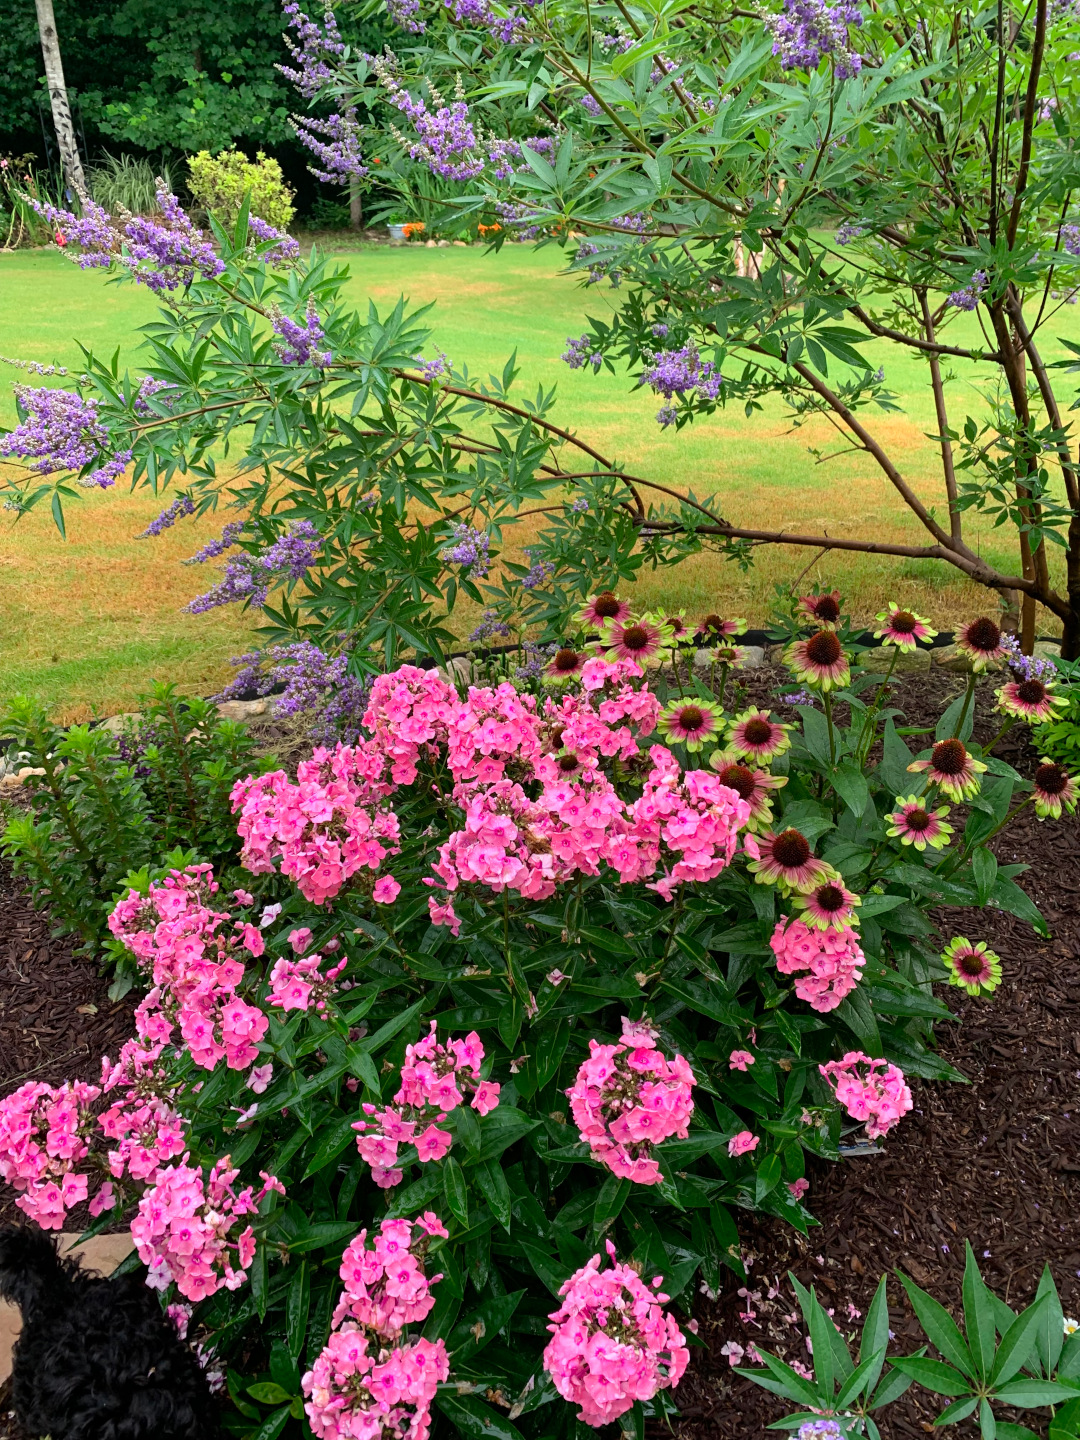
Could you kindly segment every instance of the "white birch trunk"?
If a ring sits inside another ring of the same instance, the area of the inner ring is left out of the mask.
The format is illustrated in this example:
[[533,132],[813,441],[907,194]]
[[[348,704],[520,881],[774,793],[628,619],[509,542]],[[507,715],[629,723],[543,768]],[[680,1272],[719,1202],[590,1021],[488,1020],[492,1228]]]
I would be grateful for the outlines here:
[[81,200],[86,198],[87,190],[69,105],[52,0],[35,0],[44,63],[54,125],[64,176],[70,190]]

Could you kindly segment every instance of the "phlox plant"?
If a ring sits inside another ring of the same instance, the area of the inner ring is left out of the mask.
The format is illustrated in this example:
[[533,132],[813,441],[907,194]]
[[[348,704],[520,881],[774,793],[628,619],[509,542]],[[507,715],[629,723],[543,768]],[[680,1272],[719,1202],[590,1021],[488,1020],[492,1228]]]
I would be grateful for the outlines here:
[[[25,1212],[54,1227],[84,1198],[101,1224],[128,1217],[151,1282],[193,1307],[191,1332],[226,1376],[236,1433],[425,1436],[429,1426],[533,1440],[615,1420],[628,1431],[668,1413],[693,1340],[692,1300],[742,1271],[736,1214],[754,1208],[805,1231],[811,1222],[807,1157],[837,1160],[845,1134],[884,1143],[912,1106],[912,1080],[960,1078],[934,1051],[932,1025],[950,1017],[933,984],[959,976],[974,994],[992,990],[1002,966],[983,943],[954,942],[943,959],[931,912],[994,903],[1044,928],[1037,911],[988,843],[1038,792],[970,738],[972,687],[965,687],[918,755],[897,730],[885,683],[827,628],[801,633],[790,662],[809,691],[794,723],[757,708],[731,710],[693,666],[694,629],[595,594],[541,675],[460,682],[410,664],[375,678],[354,743],[319,748],[296,770],[241,778],[231,795],[243,869],[226,880],[205,864],[144,881],[113,906],[109,927],[145,985],[133,1036],[93,1088],[25,1087],[0,1105],[0,1163]],[[941,814],[955,821],[943,846],[908,843]],[[730,624],[711,616],[731,670]]]

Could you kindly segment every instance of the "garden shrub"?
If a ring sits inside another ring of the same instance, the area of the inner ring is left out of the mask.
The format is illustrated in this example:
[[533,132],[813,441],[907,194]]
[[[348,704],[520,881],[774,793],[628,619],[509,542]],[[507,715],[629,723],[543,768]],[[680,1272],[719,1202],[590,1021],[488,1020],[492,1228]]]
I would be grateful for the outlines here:
[[[988,842],[1040,792],[970,739],[974,676],[916,755],[897,730],[882,677],[861,670],[843,618],[792,638],[787,658],[804,691],[795,724],[752,706],[730,714],[719,699],[741,654],[721,616],[691,627],[595,594],[540,673],[497,657],[465,692],[434,671],[407,665],[375,679],[355,744],[318,748],[296,771],[246,776],[232,790],[244,883],[198,863],[141,883],[115,905],[108,925],[148,985],[132,1038],[95,1086],[27,1085],[0,1104],[0,1168],[25,1212],[53,1228],[84,1198],[100,1226],[128,1215],[141,1262],[225,1376],[237,1433],[333,1435],[383,1433],[423,1440],[434,1417],[472,1438],[559,1435],[615,1419],[641,1436],[646,1417],[666,1414],[694,1332],[686,1316],[698,1287],[715,1294],[725,1269],[742,1274],[736,1214],[755,1208],[806,1231],[806,1155],[837,1159],[844,1132],[885,1136],[911,1107],[910,1077],[961,1078],[934,1052],[932,1026],[950,1015],[932,988],[946,978],[976,994],[994,990],[1001,964],[984,946],[957,939],[942,956],[931,911],[993,904],[1046,928],[1015,879],[1024,866],[999,865]],[[893,605],[881,618],[885,644],[910,649],[919,618]],[[999,648],[984,627],[969,644],[978,665]],[[716,665],[703,672],[688,662],[705,640],[717,645]]]
[[[36,905],[49,910],[62,931],[77,935],[90,947],[106,936],[107,902],[126,884],[131,873],[159,864],[168,851],[184,851],[185,860],[201,860],[226,868],[235,861],[236,839],[228,804],[235,780],[258,766],[254,743],[241,724],[220,718],[212,702],[181,698],[172,685],[157,684],[142,702],[141,717],[119,733],[84,724],[64,729],[51,722],[43,705],[30,697],[14,697],[0,718],[0,726],[28,765],[45,773],[27,777],[30,808],[10,814],[1,843],[16,872],[26,878]],[[116,947],[121,976],[131,973],[122,950]]]
[[268,224],[285,230],[294,216],[293,193],[285,184],[279,163],[259,151],[253,163],[240,151],[224,151],[214,157],[204,149],[189,159],[189,188],[193,197],[205,210],[223,225],[230,226],[235,223],[245,198],[249,197],[250,213]]
[[1073,662],[1059,660],[1051,663],[1050,673],[1057,672],[1062,683],[1062,695],[1065,702],[1053,717],[1033,728],[1032,739],[1042,755],[1049,759],[1075,768],[1080,758],[1080,665]]

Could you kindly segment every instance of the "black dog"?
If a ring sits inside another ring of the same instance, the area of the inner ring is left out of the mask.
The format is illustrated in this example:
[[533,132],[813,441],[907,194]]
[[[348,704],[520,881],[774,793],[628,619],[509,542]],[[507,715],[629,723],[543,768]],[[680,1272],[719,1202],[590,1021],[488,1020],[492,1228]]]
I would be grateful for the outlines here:
[[11,1395],[16,1417],[30,1434],[58,1440],[218,1440],[217,1408],[196,1358],[160,1310],[157,1299],[136,1274],[107,1280],[84,1273],[74,1261],[60,1258],[49,1236],[34,1227],[0,1227],[0,1295],[20,1308],[24,1325],[15,1348]]

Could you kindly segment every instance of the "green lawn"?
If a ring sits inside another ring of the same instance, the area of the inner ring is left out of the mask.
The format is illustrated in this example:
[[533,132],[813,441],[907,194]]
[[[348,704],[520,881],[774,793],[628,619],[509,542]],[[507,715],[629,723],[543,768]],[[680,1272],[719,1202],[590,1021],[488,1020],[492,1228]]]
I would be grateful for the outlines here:
[[[738,523],[923,542],[919,527],[894,504],[890,489],[868,457],[852,454],[819,466],[807,447],[828,445],[828,427],[818,421],[793,434],[779,404],[750,419],[732,410],[676,434],[655,425],[656,396],[630,392],[626,376],[570,372],[560,359],[567,337],[583,332],[586,314],[606,315],[620,296],[606,286],[585,291],[560,271],[560,251],[509,245],[497,256],[475,248],[369,247],[341,258],[349,269],[348,294],[360,305],[391,306],[402,292],[416,304],[434,301],[432,345],[480,375],[503,365],[510,351],[517,349],[523,390],[559,382],[559,419],[640,474],[720,498],[723,513]],[[90,496],[69,515],[67,544],[60,541],[43,513],[0,528],[0,696],[30,687],[70,716],[126,706],[150,673],[205,692],[227,674],[226,658],[247,646],[253,626],[238,614],[189,617],[180,608],[205,578],[179,565],[214,527],[176,529],[153,543],[133,538],[161,506],[151,497],[115,493]],[[122,359],[137,368],[138,328],[155,314],[155,299],[143,289],[112,284],[99,271],[82,272],[53,251],[0,254],[0,355],[80,367],[79,341],[102,355],[120,347]],[[833,553],[814,573],[839,583],[866,617],[900,595],[945,624],[984,608],[988,597],[945,566]],[[763,620],[774,581],[795,578],[812,557],[786,546],[765,550],[747,576],[707,555],[646,579],[641,588],[650,603],[725,609]],[[905,414],[868,413],[869,421],[927,500],[937,503],[934,446],[924,437],[935,428],[925,363],[882,342],[865,348],[871,363],[882,363]],[[972,374],[950,383],[955,423],[982,404]],[[1002,536],[991,532],[982,539],[988,556],[1010,563]],[[1064,309],[1058,331],[1080,340],[1077,312]],[[975,318],[962,315],[949,334],[976,340]],[[0,395],[0,419],[14,420],[12,397],[6,385]]]

